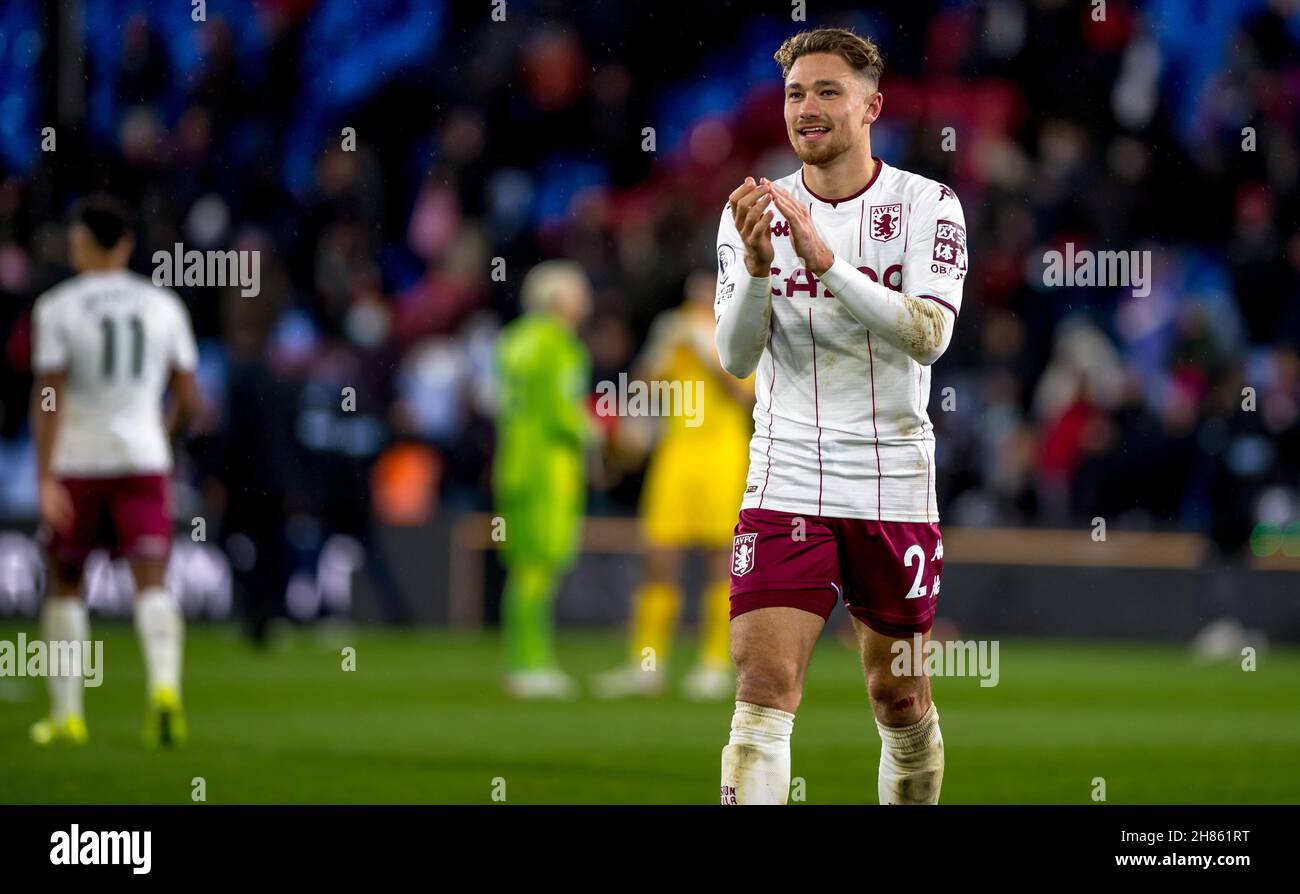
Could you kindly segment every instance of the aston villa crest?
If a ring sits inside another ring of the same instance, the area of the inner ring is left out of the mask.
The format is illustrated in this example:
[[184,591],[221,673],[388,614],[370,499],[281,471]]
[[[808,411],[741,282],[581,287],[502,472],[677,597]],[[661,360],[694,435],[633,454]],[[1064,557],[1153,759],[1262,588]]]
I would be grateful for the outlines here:
[[886,205],[873,205],[870,209],[870,233],[871,239],[881,242],[887,242],[896,238],[901,232],[902,203],[897,203]]
[[749,572],[754,565],[757,533],[743,534],[733,537],[732,573],[736,576],[742,576]]

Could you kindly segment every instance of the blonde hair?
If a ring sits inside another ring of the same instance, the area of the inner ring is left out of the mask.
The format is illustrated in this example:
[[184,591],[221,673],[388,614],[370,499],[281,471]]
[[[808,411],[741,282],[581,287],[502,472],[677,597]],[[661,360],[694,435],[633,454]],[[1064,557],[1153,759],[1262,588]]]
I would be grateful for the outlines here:
[[796,60],[802,56],[817,53],[829,53],[838,55],[860,74],[878,87],[884,64],[879,48],[873,41],[847,29],[837,28],[823,28],[799,33],[787,38],[773,56],[781,66],[783,78],[787,76]]
[[533,267],[525,277],[521,293],[521,304],[526,312],[552,312],[562,296],[571,290],[581,290],[587,287],[586,275],[581,265],[574,261],[557,259],[542,262]]

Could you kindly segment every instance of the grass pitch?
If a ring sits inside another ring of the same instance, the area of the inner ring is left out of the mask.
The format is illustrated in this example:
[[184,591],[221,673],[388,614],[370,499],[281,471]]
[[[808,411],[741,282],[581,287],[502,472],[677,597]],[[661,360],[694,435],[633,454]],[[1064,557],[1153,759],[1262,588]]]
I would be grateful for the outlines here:
[[[185,691],[192,742],[180,752],[150,753],[139,745],[144,706],[144,672],[132,629],[99,619],[92,633],[104,640],[104,685],[85,693],[90,746],[37,748],[27,740],[27,726],[47,711],[43,680],[0,677],[0,803],[190,803],[194,777],[203,777],[208,803],[488,803],[503,779],[507,803],[716,803],[720,750],[727,737],[730,704],[690,704],[674,693],[658,701],[518,703],[498,688],[498,642],[490,635],[369,629],[290,631],[269,652],[255,652],[226,626],[192,626],[187,633]],[[1109,803],[1300,803],[1300,650],[1261,652],[1257,671],[1244,673],[1237,661],[1197,665],[1182,647],[1003,640],[999,685],[981,689],[976,678],[940,678],[933,681],[946,745],[945,803],[1091,803],[1094,777],[1102,777]],[[792,766],[809,804],[874,803],[879,741],[866,701],[855,652],[829,635],[816,651],[795,729]],[[583,678],[614,665],[625,653],[621,633],[564,633],[560,653],[566,668]],[[35,634],[35,624],[0,623],[0,640]],[[342,671],[344,646],[356,649],[356,671]]]

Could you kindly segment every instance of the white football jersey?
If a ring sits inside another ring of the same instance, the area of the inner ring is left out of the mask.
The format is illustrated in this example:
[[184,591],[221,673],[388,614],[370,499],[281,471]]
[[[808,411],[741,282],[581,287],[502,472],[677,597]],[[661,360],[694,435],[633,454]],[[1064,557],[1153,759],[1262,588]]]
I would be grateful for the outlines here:
[[84,272],[40,295],[33,310],[33,370],[38,374],[66,371],[66,385],[55,396],[60,420],[52,455],[52,472],[61,477],[100,477],[169,472],[173,462],[163,414],[163,398],[172,370],[194,371],[198,355],[188,313],[181,299],[172,291],[154,286],[149,279],[126,270]]
[[[932,425],[927,412],[932,370],[872,333],[796,258],[786,219],[771,204],[774,257],[771,267],[772,310],[767,342],[757,368],[749,472],[742,507],[835,517],[937,523]],[[873,280],[909,296],[937,301],[956,322],[967,265],[965,222],[960,204],[952,189],[933,181],[877,161],[876,175],[859,194],[831,202],[809,191],[800,170],[776,182],[807,206],[821,236],[833,252]],[[723,210],[718,239],[719,273],[715,313],[734,295],[736,265],[744,265],[744,248],[728,208]]]

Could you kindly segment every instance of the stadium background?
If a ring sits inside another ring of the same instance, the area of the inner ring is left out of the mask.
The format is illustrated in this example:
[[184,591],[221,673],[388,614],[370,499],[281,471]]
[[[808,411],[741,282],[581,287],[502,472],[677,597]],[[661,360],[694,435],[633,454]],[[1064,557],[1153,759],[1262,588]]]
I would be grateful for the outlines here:
[[[214,800],[484,801],[500,775],[522,801],[709,801],[726,711],[680,702],[517,706],[496,692],[499,570],[487,536],[495,332],[517,313],[518,282],[540,258],[576,258],[596,285],[595,312],[584,332],[598,382],[627,370],[656,312],[677,304],[688,273],[713,264],[717,217],[726,195],[746,174],[781,176],[797,165],[784,139],[774,47],[794,29],[789,4],[696,2],[680,9],[649,4],[508,2],[505,22],[492,21],[490,4],[343,0],[206,3],[207,22],[192,22],[188,3],[8,1],[0,12],[0,632],[31,631],[43,574],[34,544],[35,465],[27,424],[31,302],[66,275],[63,212],[91,188],[114,189],[142,214],[135,269],[170,246],[261,251],[261,295],[182,287],[200,342],[205,415],[178,458],[176,585],[191,619],[186,683],[196,741],[189,754],[146,758],[134,746],[136,682],[122,574],[103,564],[90,577],[97,632],[122,656],[87,702],[95,746],[76,756],[35,754],[21,737],[42,696],[32,681],[0,680],[0,800],[187,800],[191,765],[226,778]],[[1285,0],[1108,2],[1103,22],[1084,1],[991,0],[971,3],[811,4],[807,25],[851,25],[883,45],[885,114],[873,129],[875,155],[953,186],[966,209],[973,264],[952,348],[935,367],[932,397],[948,564],[941,615],[949,636],[1004,637],[1002,682],[939,681],[952,764],[946,801],[1088,801],[1092,776],[1109,779],[1114,800],[1298,801],[1300,505],[1300,10]],[[644,465],[608,439],[591,484],[587,553],[560,598],[562,660],[580,675],[615,662],[637,569],[634,513]],[[815,661],[794,754],[814,802],[870,800],[876,744],[852,653],[832,637]],[[1041,255],[1068,242],[1091,249],[1150,250],[1156,267],[1149,297],[1125,289],[1044,287]],[[1244,645],[1268,649],[1253,675],[1236,666]],[[357,646],[359,672],[339,675],[338,648]],[[341,388],[356,388],[357,412],[340,409]],[[1096,517],[1107,520],[1107,542],[1091,539]]]

